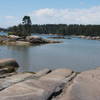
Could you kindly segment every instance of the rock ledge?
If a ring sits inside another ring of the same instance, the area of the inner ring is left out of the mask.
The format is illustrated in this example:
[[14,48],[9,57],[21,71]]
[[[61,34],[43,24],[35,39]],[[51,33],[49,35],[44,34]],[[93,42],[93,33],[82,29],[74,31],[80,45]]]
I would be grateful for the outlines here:
[[22,72],[20,73],[15,71],[17,70],[7,71],[11,68],[14,69],[19,67],[18,63],[13,59],[2,59],[4,60],[0,60],[0,100],[100,100],[100,86],[99,88],[100,82],[100,68],[95,69],[79,73],[78,73],[66,68],[56,69],[55,70],[45,69],[35,73],[29,72]]

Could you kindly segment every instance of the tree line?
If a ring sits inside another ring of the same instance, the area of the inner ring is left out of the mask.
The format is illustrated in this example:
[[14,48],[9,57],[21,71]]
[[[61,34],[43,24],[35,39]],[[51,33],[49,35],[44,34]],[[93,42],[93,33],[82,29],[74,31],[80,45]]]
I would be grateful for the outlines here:
[[72,25],[58,24],[53,24],[39,25],[25,25],[19,24],[21,25],[11,27],[7,29],[8,31],[16,34],[17,35],[26,35],[24,34],[28,35],[29,34],[30,36],[30,33],[34,33],[45,34],[52,34],[67,35],[79,35],[94,36],[100,36],[100,25]]
[[52,34],[67,35],[78,35],[93,36],[100,36],[100,25],[81,25],[73,24],[69,25],[65,24],[50,24],[38,25],[36,24],[32,25],[31,18],[28,16],[24,16],[22,20],[22,24],[16,25],[18,26],[13,26],[8,28],[7,31],[11,34],[22,36],[32,35],[30,34],[32,33],[47,34]]
[[1,28],[0,27],[0,32],[5,31],[7,29]]

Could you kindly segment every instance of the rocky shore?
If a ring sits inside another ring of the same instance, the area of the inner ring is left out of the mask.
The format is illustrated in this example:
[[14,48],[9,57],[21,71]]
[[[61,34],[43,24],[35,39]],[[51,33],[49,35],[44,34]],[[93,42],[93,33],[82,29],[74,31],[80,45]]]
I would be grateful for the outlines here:
[[53,37],[49,37],[47,38],[54,39],[71,39],[71,37],[59,36],[55,36]]
[[100,36],[84,36],[80,35],[82,36],[76,36],[76,37],[85,39],[92,40],[100,40]]
[[61,41],[57,41],[53,40],[44,39],[38,36],[33,36],[21,37],[13,35],[8,35],[10,36],[0,36],[0,45],[32,45],[41,44],[54,43],[61,43]]
[[81,72],[76,72],[70,69],[64,68],[54,69],[56,70],[45,69],[38,72],[16,72],[16,71],[19,66],[15,59],[1,59],[0,62],[0,100],[100,100],[100,86],[99,88],[100,82],[100,68],[95,69],[87,71]]

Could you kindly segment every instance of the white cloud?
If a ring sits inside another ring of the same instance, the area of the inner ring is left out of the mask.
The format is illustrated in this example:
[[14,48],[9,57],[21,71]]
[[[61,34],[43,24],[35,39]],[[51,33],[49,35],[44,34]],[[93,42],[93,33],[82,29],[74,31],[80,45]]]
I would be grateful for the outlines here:
[[[25,15],[30,15],[32,19],[33,24],[100,24],[100,6],[95,6],[95,7],[80,9],[61,9],[47,8],[36,10],[35,10],[32,12],[28,14]],[[19,24],[19,22],[20,24],[24,15],[22,16],[7,16],[1,17],[0,15],[0,27],[7,27]]]
[[96,6],[98,7],[93,7],[85,9],[55,9],[47,8],[41,9],[34,11],[33,12],[29,14],[31,16],[33,23],[42,24],[56,24],[54,23],[59,24],[61,23],[66,24],[100,24],[100,6]]

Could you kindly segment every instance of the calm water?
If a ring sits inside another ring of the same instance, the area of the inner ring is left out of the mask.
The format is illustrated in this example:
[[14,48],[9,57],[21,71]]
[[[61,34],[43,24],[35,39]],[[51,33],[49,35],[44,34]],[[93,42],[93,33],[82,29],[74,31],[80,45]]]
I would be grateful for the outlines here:
[[[40,70],[44,68],[51,68],[49,69],[58,68],[68,68],[72,69],[76,71],[83,71],[85,70],[94,68],[100,66],[100,41],[94,40],[88,40],[76,38],[71,38],[73,39],[62,39],[62,40],[65,43],[55,44],[50,44],[34,46],[0,46],[0,58],[15,58],[17,60],[21,67],[20,66],[19,71],[35,71]],[[49,36],[45,35],[43,35],[41,36],[46,38]]]

